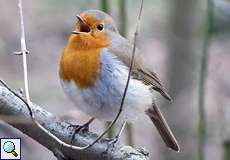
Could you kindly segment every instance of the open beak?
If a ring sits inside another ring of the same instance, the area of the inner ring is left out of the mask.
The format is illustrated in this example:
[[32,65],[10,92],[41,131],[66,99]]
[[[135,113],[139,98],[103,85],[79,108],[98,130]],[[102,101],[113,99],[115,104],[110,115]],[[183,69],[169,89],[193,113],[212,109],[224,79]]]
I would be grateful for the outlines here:
[[78,35],[82,33],[89,33],[91,29],[89,24],[83,19],[78,15],[76,16],[79,22],[79,31],[74,31],[70,32],[73,34],[77,34]]

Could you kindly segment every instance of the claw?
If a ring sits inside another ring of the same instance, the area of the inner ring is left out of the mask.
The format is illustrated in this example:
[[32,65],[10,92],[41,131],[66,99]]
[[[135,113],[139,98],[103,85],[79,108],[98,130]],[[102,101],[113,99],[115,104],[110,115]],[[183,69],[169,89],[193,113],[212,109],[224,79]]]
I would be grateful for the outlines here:
[[115,138],[107,139],[104,140],[107,141],[108,145],[107,146],[106,152],[107,152],[111,149],[112,151],[116,146],[118,142],[119,138],[116,136]]
[[74,128],[74,132],[71,138],[71,143],[70,141],[71,145],[74,139],[76,134],[80,131],[84,132],[88,132],[89,130],[89,125],[93,122],[95,118],[93,116],[90,120],[83,125],[74,125],[70,124],[67,128],[67,129],[71,127]]
[[122,125],[118,133],[115,138],[110,139],[106,139],[107,142],[108,140],[108,145],[106,151],[107,153],[112,146],[112,150],[115,148],[118,142],[119,138],[121,135],[122,131],[123,131],[125,126],[127,122],[128,121],[124,121],[122,124]]
[[73,128],[74,129],[74,133],[72,135],[70,144],[71,142],[71,145],[75,137],[75,135],[81,131],[84,132],[88,132],[89,130],[89,124],[79,125],[74,125],[70,124],[67,128]]
[[78,131],[87,132],[89,131],[89,124],[79,125],[74,125],[70,124],[67,128],[73,128],[75,131],[80,132]]
[[118,138],[117,137],[112,139],[111,140],[108,144],[112,146],[114,148],[115,148],[118,142]]

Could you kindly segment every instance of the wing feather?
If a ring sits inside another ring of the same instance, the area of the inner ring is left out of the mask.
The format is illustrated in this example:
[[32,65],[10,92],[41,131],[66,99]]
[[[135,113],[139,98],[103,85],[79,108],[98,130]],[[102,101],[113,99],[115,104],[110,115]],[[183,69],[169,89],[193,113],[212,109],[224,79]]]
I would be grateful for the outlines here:
[[[146,64],[143,59],[138,49],[135,51],[137,51],[134,62],[133,70],[132,71],[132,77],[141,81],[146,85],[152,86],[151,87],[152,89],[158,92],[164,97],[168,100],[172,100],[171,98],[164,88],[156,74],[148,69],[147,70]],[[118,34],[112,35],[114,37],[112,43],[111,47],[108,48],[111,53],[112,53],[120,59],[125,65],[130,66],[131,58],[132,54],[133,46],[130,42],[121,36],[118,36]]]

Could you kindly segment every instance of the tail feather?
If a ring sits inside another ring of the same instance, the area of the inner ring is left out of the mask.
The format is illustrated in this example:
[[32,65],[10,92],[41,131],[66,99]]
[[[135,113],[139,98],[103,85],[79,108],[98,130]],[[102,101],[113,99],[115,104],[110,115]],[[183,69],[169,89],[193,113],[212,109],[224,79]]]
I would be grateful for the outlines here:
[[180,148],[178,143],[172,132],[167,123],[165,119],[158,108],[155,104],[153,104],[153,108],[150,108],[146,110],[146,113],[152,121],[156,127],[159,133],[166,145],[168,147],[174,150],[179,152]]

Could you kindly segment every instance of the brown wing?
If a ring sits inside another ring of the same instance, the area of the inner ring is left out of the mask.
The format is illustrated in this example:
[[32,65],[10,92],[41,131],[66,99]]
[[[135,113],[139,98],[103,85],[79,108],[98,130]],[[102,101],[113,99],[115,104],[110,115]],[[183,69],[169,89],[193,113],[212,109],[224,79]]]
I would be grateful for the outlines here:
[[[157,91],[168,100],[172,100],[168,93],[165,90],[159,79],[155,73],[150,71],[149,69],[145,69],[147,68],[141,55],[139,52],[139,50],[136,50],[136,54],[132,73],[132,77],[141,81],[145,84],[148,85],[150,85],[152,89]],[[128,66],[130,66],[131,57],[133,48],[133,46],[129,41],[124,38],[120,36],[112,35],[117,37],[115,38],[114,38],[111,46],[109,49],[109,51],[115,55],[121,60]]]
[[156,74],[152,72],[146,70],[138,69],[138,73],[140,78],[140,80],[142,80],[144,84],[149,85],[151,85],[152,89],[157,91],[164,97],[168,100],[170,101],[172,100],[170,96],[165,90],[165,88],[164,88]]

